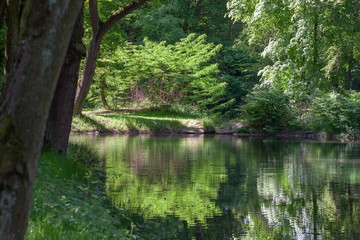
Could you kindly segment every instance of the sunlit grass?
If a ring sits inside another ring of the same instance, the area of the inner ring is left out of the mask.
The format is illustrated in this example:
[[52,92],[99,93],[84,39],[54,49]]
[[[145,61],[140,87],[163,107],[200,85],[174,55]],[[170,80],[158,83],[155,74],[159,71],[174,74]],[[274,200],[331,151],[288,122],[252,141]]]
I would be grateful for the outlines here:
[[86,112],[81,116],[75,117],[73,121],[72,128],[72,132],[92,132],[96,131],[101,132],[159,132],[176,133],[181,132],[181,130],[187,127],[187,122],[194,120],[201,121],[204,128],[213,131],[214,127],[210,124],[211,122],[205,117],[197,113],[189,113],[172,110],[156,109],[144,109],[145,110],[98,111]]

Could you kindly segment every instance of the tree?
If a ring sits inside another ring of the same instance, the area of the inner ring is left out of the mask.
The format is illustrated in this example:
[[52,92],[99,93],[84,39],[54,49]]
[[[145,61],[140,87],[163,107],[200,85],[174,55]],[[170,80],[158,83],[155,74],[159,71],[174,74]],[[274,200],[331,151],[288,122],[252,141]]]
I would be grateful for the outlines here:
[[[257,62],[259,58],[254,58],[250,53],[250,49],[241,44],[237,44],[233,47],[237,34],[242,28],[242,24],[233,22],[230,18],[223,17],[227,11],[226,6],[226,2],[217,0],[203,0],[199,1],[177,0],[162,0],[160,6],[148,5],[132,13],[130,17],[123,21],[120,27],[126,34],[126,40],[134,45],[142,45],[144,37],[148,39],[152,42],[161,42],[166,41],[166,45],[171,44],[175,44],[188,35],[194,33],[201,35],[207,33],[206,41],[214,43],[215,45],[222,44],[223,46],[217,55],[210,62],[218,64],[220,72],[217,77],[223,82],[227,82],[226,92],[217,103],[226,103],[227,107],[221,106],[220,112],[229,117],[234,117],[239,111],[233,110],[235,106],[242,102],[242,99],[246,94],[258,80],[257,74],[258,68]],[[121,68],[121,57],[116,54],[116,48],[113,48],[114,42],[119,47],[119,40],[115,41],[116,36],[120,31],[110,31],[101,43],[101,52],[98,58],[96,71],[91,89],[86,102],[87,106],[95,107],[100,106],[100,99],[97,99],[100,94],[104,108],[108,107],[113,108],[128,102],[120,96],[115,94],[117,90],[124,91],[127,89],[124,85],[120,86],[119,79],[123,79]],[[133,88],[131,99],[136,102],[144,97],[143,89],[139,89]],[[100,9],[111,8],[103,3],[99,7]],[[137,75],[138,70],[132,74]]]
[[[117,62],[106,61],[106,65],[110,65],[111,70],[107,71],[104,67],[100,69],[106,73],[99,76],[99,85],[100,92],[103,91],[103,83],[107,82],[107,95],[112,98],[112,103],[142,103],[146,100],[154,105],[166,105],[184,103],[194,104],[204,108],[211,108],[218,105],[219,98],[224,95],[225,84],[217,78],[219,73],[217,64],[211,64],[211,60],[220,50],[222,46],[206,42],[206,35],[197,36],[196,34],[191,34],[174,44],[168,44],[165,42],[158,43],[145,39],[142,45],[129,45],[123,48],[120,48],[112,55],[116,56]],[[116,71],[113,76],[110,72]],[[101,62],[105,63],[104,58]]]
[[[50,1],[34,0],[29,0],[24,3],[24,9],[16,20],[20,23],[18,39],[13,56],[14,61],[11,62],[6,77],[8,81],[5,95],[0,107],[0,220],[0,238],[5,240],[22,239],[25,234],[33,184],[38,163],[38,159],[42,145],[45,126],[53,94],[65,55],[63,49],[67,48],[73,27],[81,5],[82,0],[54,0]],[[16,13],[7,10],[7,15]]]
[[245,22],[246,26],[245,32],[248,36],[250,44],[262,49],[262,56],[268,64],[259,72],[262,77],[262,84],[269,85],[279,88],[290,94],[297,96],[314,94],[318,90],[323,91],[349,89],[354,78],[352,73],[356,71],[360,59],[359,55],[360,31],[359,2],[352,0],[328,1],[312,0],[308,1],[250,0],[230,0],[228,3],[229,15],[233,20]]
[[93,78],[95,71],[96,66],[96,62],[99,52],[102,39],[107,32],[119,21],[133,11],[140,7],[149,0],[141,0],[132,2],[123,8],[119,8],[117,11],[113,12],[109,18],[104,22],[100,21],[99,13],[96,0],[89,0],[90,16],[92,31],[92,35],[88,49],[83,72],[80,81],[79,85],[77,89],[76,94],[74,109],[74,114],[80,114],[85,100],[90,88]]
[[81,10],[75,24],[66,55],[59,77],[52,102],[46,127],[44,142],[46,147],[50,147],[62,154],[66,154],[71,127],[74,103],[79,73],[79,69],[81,60],[86,55],[85,51],[86,51],[85,47],[82,42],[82,38],[84,34],[83,19],[83,10]]
[[14,0],[12,1],[3,1],[3,10],[7,13],[5,17],[6,27],[7,28],[5,40],[4,68],[3,91],[4,92],[6,91],[7,83],[8,82],[7,77],[10,67],[14,59],[16,47],[19,39],[19,30],[20,24],[19,20],[21,8],[22,8],[20,0]]
[[226,92],[218,103],[226,103],[227,107],[223,106],[217,110],[227,117],[234,117],[238,114],[238,110],[234,110],[235,106],[239,105],[246,94],[259,79],[257,75],[259,68],[258,62],[260,58],[254,57],[249,48],[244,44],[239,41],[234,42],[245,25],[239,22],[234,22],[229,18],[224,16],[227,12],[226,1],[212,0],[189,1],[187,0],[163,0],[161,6],[155,7],[144,8],[136,13],[143,12],[137,16],[135,22],[139,30],[132,34],[129,38],[136,44],[145,37],[152,41],[160,42],[165,40],[168,43],[173,44],[190,33],[207,34],[207,41],[216,44],[222,44],[223,46],[219,53],[212,61],[218,64],[220,72],[219,77],[222,81],[227,83]]

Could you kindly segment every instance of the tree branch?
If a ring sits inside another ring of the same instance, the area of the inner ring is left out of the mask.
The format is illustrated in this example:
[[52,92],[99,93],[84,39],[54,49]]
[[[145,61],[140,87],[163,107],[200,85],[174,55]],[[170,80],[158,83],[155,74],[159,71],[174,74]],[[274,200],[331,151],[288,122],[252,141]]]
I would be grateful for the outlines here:
[[133,11],[140,7],[149,0],[140,0],[137,2],[132,2],[128,5],[123,8],[118,9],[117,11],[113,13],[110,17],[101,27],[101,34],[103,35],[109,30],[110,30],[113,25],[121,19],[123,18]]
[[99,12],[98,14],[97,0],[89,0],[89,4],[90,16],[91,25],[93,32],[94,37],[97,33],[99,29],[101,21],[100,22]]

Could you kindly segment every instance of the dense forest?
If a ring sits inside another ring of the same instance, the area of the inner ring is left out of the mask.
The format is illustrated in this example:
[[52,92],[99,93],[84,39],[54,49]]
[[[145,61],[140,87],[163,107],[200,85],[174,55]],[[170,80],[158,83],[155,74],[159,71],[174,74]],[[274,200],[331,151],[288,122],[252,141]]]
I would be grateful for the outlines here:
[[[78,36],[73,40],[78,59],[83,58],[75,103],[75,114],[80,114],[83,107],[93,109],[100,108],[113,109],[167,106],[205,113],[217,118],[228,119],[239,118],[247,122],[249,127],[242,130],[251,132],[261,130],[270,133],[282,131],[303,131],[356,134],[359,129],[358,92],[360,87],[359,54],[359,3],[355,1],[309,1],[229,1],[203,0],[199,1],[171,0],[150,2],[142,6],[146,1],[139,2],[137,7],[128,5],[128,12],[121,16],[116,12],[122,5],[114,1],[91,1],[84,5],[84,18],[76,31]],[[5,46],[5,27],[1,29],[2,54]],[[68,75],[78,76],[76,71]]]
[[2,0],[0,4],[0,63],[3,70],[0,75],[1,104],[0,113],[0,239],[22,239],[25,233],[38,160],[42,148],[51,148],[66,155],[73,116],[87,117],[81,113],[88,110],[105,109],[112,111],[127,109],[159,109],[178,114],[196,114],[213,122],[237,121],[243,123],[243,127],[238,129],[239,133],[262,134],[293,133],[325,133],[329,135],[343,135],[349,138],[357,138],[360,134],[360,3],[356,0],[311,0],[307,1],[277,0],[117,0],[55,0],[51,1],[31,0]]
[[[255,131],[261,129],[270,133],[281,131],[306,131],[336,133],[356,133],[359,129],[359,61],[359,3],[355,1],[337,1],[333,2],[319,1],[228,1],[182,1],[164,1],[153,6],[149,5],[132,13],[126,20],[107,33],[102,43],[94,79],[86,106],[95,108],[102,107],[113,109],[132,106],[186,105],[196,106],[198,110],[223,118],[241,118],[249,123],[249,128],[243,131]],[[99,12],[103,12],[104,18],[109,15],[106,11],[117,9],[105,0],[99,4]]]

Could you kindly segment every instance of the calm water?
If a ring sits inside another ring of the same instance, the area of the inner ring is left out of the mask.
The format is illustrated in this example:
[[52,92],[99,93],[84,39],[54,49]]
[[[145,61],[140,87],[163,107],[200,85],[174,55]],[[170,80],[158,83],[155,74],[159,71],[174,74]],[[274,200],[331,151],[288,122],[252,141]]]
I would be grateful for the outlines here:
[[149,229],[142,229],[143,232],[159,229],[153,238],[174,239],[360,239],[360,143],[321,142],[302,140],[288,140],[253,138],[241,138],[229,136],[111,136],[107,137],[73,136],[72,142],[85,142],[94,145],[104,153],[108,193],[116,204],[146,219],[152,219]]

